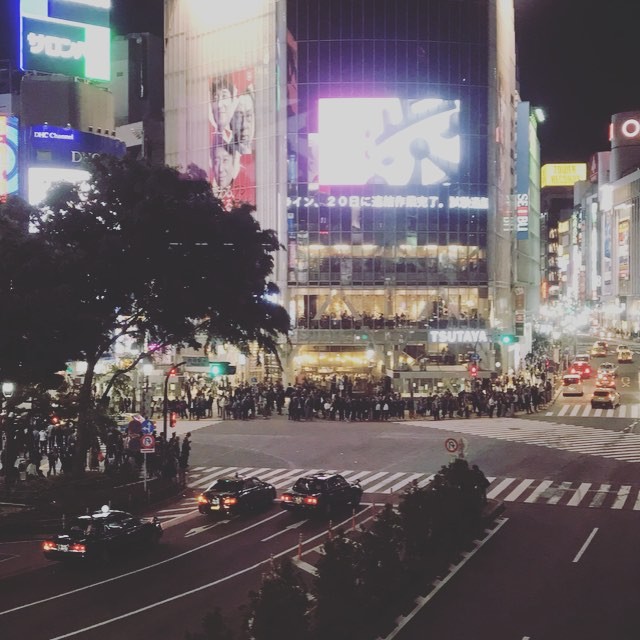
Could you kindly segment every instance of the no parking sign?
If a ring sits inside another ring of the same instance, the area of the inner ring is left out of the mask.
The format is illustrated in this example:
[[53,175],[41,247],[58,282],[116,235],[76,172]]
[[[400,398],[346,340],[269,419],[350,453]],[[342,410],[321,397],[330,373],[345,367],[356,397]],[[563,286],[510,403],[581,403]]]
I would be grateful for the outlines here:
[[155,453],[155,436],[152,434],[143,434],[140,439],[140,449],[141,453]]

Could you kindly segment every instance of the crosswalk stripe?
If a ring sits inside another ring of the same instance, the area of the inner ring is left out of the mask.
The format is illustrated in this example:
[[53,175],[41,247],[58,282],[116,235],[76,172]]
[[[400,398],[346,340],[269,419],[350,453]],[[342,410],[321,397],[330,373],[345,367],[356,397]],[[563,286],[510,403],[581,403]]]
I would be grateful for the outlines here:
[[601,484],[593,499],[589,506],[591,508],[600,507],[604,501],[610,488],[610,484]]
[[289,470],[284,468],[283,468],[279,468],[277,469],[273,469],[267,472],[262,475],[261,479],[265,481],[270,482],[270,478],[277,476],[282,473],[283,473]]
[[574,405],[571,410],[570,414],[568,414],[572,417],[578,416],[577,415],[580,409],[580,405]]
[[618,417],[624,418],[625,416],[626,418],[626,412],[628,407],[626,405],[622,405],[618,410]]
[[215,472],[202,477],[198,478],[197,483],[198,481],[197,487],[207,487],[211,480],[217,477],[222,476],[233,471],[237,469],[237,467],[230,467],[222,469],[219,466]]
[[498,495],[516,479],[512,478],[506,478],[500,482],[493,488],[488,491],[486,495],[488,499],[493,499]]
[[380,491],[381,488],[387,485],[391,482],[395,480],[404,475],[404,473],[398,472],[386,478],[382,481],[378,483],[374,486],[368,488],[368,492],[374,493]]
[[524,503],[534,503],[542,493],[548,489],[554,481],[549,480],[545,480],[539,484],[529,496],[525,499]]
[[562,406],[558,414],[559,417],[561,417],[565,415],[569,409],[570,405],[569,405],[566,404]]
[[514,501],[535,481],[532,479],[525,479],[520,482],[517,487],[510,492],[504,499],[506,501]]
[[631,418],[635,419],[640,417],[640,406],[636,405],[635,405],[631,407]]
[[594,417],[601,417],[602,415],[602,410],[603,409],[599,408],[595,410]]
[[546,503],[551,505],[556,504],[563,498],[567,490],[571,488],[572,482],[562,482],[556,491],[553,496],[552,495]]
[[411,474],[400,482],[395,484],[392,488],[392,492],[397,492],[401,489],[408,485],[415,480],[416,480],[425,474],[417,473]]
[[611,508],[614,509],[622,509],[628,498],[630,494],[631,489],[631,485],[622,485],[619,490],[614,503]]
[[379,472],[374,474],[370,477],[362,481],[361,482],[361,486],[365,487],[366,486],[370,484],[384,475],[386,475],[386,472]]
[[578,506],[587,494],[588,491],[591,486],[591,483],[581,483],[578,489],[567,503],[567,506]]
[[427,476],[418,482],[418,487],[421,488],[427,485],[434,478],[435,474],[432,474]]
[[582,417],[588,417],[591,411],[591,407],[589,405],[585,405],[584,408],[582,415]]
[[270,484],[274,484],[276,486],[280,482],[286,478],[290,478],[292,476],[298,475],[298,476],[302,474],[304,470],[302,469],[289,469],[270,477],[268,481]]

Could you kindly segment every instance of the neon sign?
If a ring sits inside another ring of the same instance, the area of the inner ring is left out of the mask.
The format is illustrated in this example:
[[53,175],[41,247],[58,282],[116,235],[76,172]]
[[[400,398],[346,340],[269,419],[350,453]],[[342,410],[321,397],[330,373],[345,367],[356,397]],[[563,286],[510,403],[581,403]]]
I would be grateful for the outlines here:
[[468,344],[483,343],[489,342],[487,334],[485,330],[434,330],[429,332],[429,341],[439,343],[464,343]]
[[78,60],[83,58],[85,42],[73,42],[67,38],[61,38],[43,34],[29,33],[27,37],[31,55],[39,55],[43,54],[48,57],[57,58]]
[[[289,197],[287,201],[287,207],[316,207],[323,206],[331,208],[339,207],[397,209],[443,209],[445,205],[438,196],[417,195],[330,195],[321,198],[317,196],[309,196]],[[449,196],[448,201],[448,209],[462,209],[489,210],[488,197],[472,196]]]

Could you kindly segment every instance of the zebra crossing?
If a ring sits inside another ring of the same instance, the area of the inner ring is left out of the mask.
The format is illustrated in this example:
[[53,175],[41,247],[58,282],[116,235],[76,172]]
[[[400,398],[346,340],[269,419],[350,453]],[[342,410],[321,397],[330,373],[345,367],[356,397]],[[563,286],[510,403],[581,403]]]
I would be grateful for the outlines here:
[[625,462],[640,462],[640,434],[622,432],[582,426],[547,422],[521,418],[480,418],[472,420],[408,421],[404,425],[438,430],[544,447],[587,455],[597,456]]
[[[500,477],[488,477],[490,484],[487,490],[487,498],[511,502],[568,507],[601,508],[617,510],[640,511],[640,487],[627,484],[600,483],[541,480],[530,478]],[[407,472],[336,470],[327,470],[339,473],[351,481],[359,480],[364,490],[364,500],[397,500],[402,491],[415,481],[422,488],[433,478],[435,474]],[[189,486],[196,491],[205,489],[218,477],[236,474],[254,476],[271,483],[280,491],[288,489],[299,476],[317,473],[321,469],[301,469],[201,466],[189,470]],[[182,500],[175,505],[159,510],[156,514],[161,521],[167,521],[197,510],[195,499],[191,497]]]
[[563,404],[546,411],[540,415],[560,417],[591,417],[640,419],[640,403],[636,403],[627,405],[624,404],[614,409],[593,408],[588,404]]

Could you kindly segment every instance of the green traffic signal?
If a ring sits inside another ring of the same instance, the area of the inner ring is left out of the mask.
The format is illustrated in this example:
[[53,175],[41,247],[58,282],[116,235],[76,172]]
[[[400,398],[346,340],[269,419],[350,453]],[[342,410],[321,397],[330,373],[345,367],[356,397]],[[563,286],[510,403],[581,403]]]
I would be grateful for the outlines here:
[[236,373],[236,367],[225,361],[226,362],[211,362],[209,365],[209,375],[213,378],[225,375],[232,375]]
[[500,337],[500,343],[506,345],[510,345],[519,342],[519,337],[515,335],[511,334],[502,334]]

